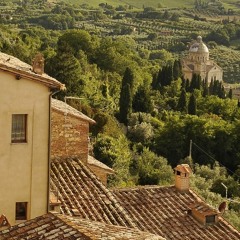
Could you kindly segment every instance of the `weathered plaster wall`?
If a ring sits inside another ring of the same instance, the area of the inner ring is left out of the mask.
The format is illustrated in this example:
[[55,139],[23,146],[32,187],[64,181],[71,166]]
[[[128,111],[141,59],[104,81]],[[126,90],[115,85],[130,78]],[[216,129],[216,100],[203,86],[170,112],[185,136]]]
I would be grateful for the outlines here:
[[52,121],[51,142],[51,158],[61,157],[65,158],[70,156],[71,157],[79,157],[83,162],[87,163],[88,151],[88,144],[89,124],[88,122],[80,119],[68,114],[66,116],[64,113],[54,109],[52,111],[51,123]]
[[[25,79],[16,80],[15,75],[0,71],[1,89],[0,99],[1,105],[0,111],[1,115],[0,122],[1,129],[0,134],[0,174],[1,178],[0,185],[0,214],[5,214],[11,224],[15,224],[15,210],[16,202],[28,202],[28,219],[47,213],[48,169],[48,140],[49,118],[49,91],[48,87],[33,81]],[[11,143],[11,134],[12,114],[27,114],[27,143]]]

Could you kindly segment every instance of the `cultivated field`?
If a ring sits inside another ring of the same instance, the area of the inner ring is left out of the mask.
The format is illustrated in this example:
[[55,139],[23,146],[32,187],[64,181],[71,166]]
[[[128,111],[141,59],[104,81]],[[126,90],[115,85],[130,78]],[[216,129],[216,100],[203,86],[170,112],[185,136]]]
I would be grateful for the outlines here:
[[[91,6],[97,6],[101,3],[107,3],[114,6],[123,5],[130,5],[134,7],[134,8],[138,8],[140,9],[144,7],[152,7],[157,8],[161,6],[163,7],[172,8],[191,8],[194,6],[195,0],[147,0],[149,1],[143,0],[109,0],[105,1],[93,0],[63,0],[64,2],[81,4],[87,4]],[[224,0],[222,1],[226,6],[231,7],[236,7],[236,5],[238,1],[234,0]]]

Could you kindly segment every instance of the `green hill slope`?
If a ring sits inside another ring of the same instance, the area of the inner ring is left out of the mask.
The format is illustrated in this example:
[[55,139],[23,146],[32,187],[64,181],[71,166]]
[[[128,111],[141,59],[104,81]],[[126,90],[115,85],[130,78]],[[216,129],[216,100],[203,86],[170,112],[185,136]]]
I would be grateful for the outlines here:
[[147,0],[149,1],[143,0],[109,0],[105,1],[93,0],[87,0],[89,1],[83,0],[63,0],[64,2],[82,4],[80,3],[84,4],[85,3],[91,6],[97,6],[101,3],[107,3],[114,6],[123,5],[131,5],[135,7],[136,8],[142,8],[144,4],[145,7],[153,7],[157,8],[159,5],[159,4],[163,6],[164,7],[192,7],[194,4],[194,0],[177,0],[179,1],[171,0]]
[[[181,7],[182,8],[186,8],[193,7],[195,2],[195,0],[147,0],[149,1],[143,0],[107,0],[103,1],[95,0],[62,0],[65,2],[79,4],[87,4],[91,6],[97,6],[101,3],[107,3],[114,6],[123,5],[130,5],[136,8],[143,8],[143,6],[148,7],[153,7],[157,8],[161,5],[162,7],[175,8]],[[239,1],[233,0],[223,0],[222,2],[228,5],[229,6],[235,3],[235,4]]]

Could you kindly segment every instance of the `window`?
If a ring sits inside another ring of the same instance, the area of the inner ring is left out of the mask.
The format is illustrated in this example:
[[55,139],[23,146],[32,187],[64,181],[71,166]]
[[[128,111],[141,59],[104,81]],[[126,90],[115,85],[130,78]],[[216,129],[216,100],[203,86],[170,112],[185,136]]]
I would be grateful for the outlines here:
[[17,202],[16,205],[16,215],[15,219],[18,220],[27,220],[27,202]]
[[12,143],[16,143],[27,142],[27,137],[26,139],[27,131],[27,115],[25,114],[13,114],[12,117],[12,128],[11,141]]
[[206,216],[206,222],[207,224],[211,223],[215,223],[215,216],[217,215],[208,215],[210,216]]

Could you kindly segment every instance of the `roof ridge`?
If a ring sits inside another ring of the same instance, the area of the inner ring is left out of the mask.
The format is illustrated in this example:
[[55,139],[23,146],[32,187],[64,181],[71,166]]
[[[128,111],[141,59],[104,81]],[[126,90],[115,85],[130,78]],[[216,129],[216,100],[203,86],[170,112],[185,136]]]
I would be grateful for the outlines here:
[[139,186],[135,186],[131,187],[133,186],[122,188],[112,188],[109,190],[114,191],[132,191],[144,189],[153,189],[162,188],[160,189],[167,188],[175,188],[175,186],[173,185],[166,185],[168,186],[161,185],[163,186],[159,185],[137,185]]

